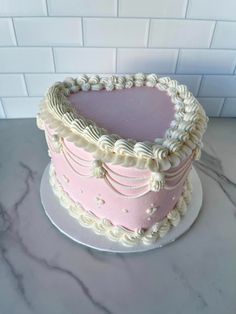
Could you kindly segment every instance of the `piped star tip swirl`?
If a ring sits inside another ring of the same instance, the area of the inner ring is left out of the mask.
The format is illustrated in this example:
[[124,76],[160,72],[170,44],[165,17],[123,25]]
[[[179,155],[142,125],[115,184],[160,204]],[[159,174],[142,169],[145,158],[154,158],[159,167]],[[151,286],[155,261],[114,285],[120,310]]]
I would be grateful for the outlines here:
[[[105,155],[107,162],[118,163],[123,166],[127,167],[134,166],[141,169],[148,168],[153,171],[154,164],[151,160],[155,160],[155,169],[157,170],[156,165],[167,170],[178,165],[187,156],[194,152],[194,156],[197,160],[200,156],[201,139],[205,131],[208,119],[202,107],[198,101],[188,90],[186,86],[178,84],[178,82],[168,77],[160,77],[155,74],[148,74],[138,73],[134,75],[127,75],[123,76],[113,75],[109,77],[94,75],[90,76],[86,75],[82,75],[77,78],[66,78],[64,82],[57,82],[49,89],[44,99],[37,121],[39,128],[43,130],[45,122],[49,123],[52,128],[58,129],[62,132],[64,137],[73,135],[73,142],[77,145],[94,154],[94,156],[102,161]],[[69,94],[81,91],[98,90],[106,89],[109,92],[116,89],[138,87],[145,86],[166,91],[170,96],[175,108],[175,119],[173,120],[162,141],[154,142],[138,142],[134,140],[123,139],[118,135],[111,134],[104,129],[97,126],[95,122],[80,116],[76,113],[68,99]]]
[[92,174],[97,178],[105,178],[106,174],[106,171],[103,166],[101,161],[99,160],[95,160],[93,163],[92,170]]
[[163,188],[164,188],[165,184],[165,177],[164,173],[157,172],[153,172],[151,175],[150,180],[150,191],[156,192]]

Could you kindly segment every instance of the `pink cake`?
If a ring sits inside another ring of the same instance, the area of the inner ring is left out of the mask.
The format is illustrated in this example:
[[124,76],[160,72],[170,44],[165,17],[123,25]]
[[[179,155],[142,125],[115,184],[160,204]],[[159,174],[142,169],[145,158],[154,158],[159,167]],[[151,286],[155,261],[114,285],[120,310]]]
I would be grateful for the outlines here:
[[129,246],[141,243],[149,244],[164,236],[171,227],[175,227],[184,215],[191,197],[191,185],[188,179],[193,160],[199,158],[201,149],[201,138],[206,128],[207,118],[201,106],[186,87],[167,77],[160,78],[154,74],[137,74],[133,75],[105,77],[83,75],[76,79],[69,78],[52,86],[46,95],[37,118],[39,128],[44,130],[51,158],[50,177],[51,186],[61,203],[80,224],[110,239]]

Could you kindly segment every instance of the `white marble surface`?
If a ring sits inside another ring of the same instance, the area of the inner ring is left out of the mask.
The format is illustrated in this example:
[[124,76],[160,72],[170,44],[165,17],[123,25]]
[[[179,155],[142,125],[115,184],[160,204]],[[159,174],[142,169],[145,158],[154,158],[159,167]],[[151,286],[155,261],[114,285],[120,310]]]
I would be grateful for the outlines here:
[[0,120],[0,274],[0,314],[29,314],[33,313],[56,314],[116,314],[120,313],[137,314],[154,314],[159,313],[172,314],[219,313],[236,314],[236,160],[236,120],[230,119],[211,120],[205,139],[205,149],[201,161],[196,166],[202,182],[204,194],[203,208],[197,221],[188,233],[176,242],[166,247],[145,253],[129,255],[101,253],[75,243],[61,234],[48,220],[40,203],[39,188],[42,172],[49,161],[43,133],[36,128],[34,120]]

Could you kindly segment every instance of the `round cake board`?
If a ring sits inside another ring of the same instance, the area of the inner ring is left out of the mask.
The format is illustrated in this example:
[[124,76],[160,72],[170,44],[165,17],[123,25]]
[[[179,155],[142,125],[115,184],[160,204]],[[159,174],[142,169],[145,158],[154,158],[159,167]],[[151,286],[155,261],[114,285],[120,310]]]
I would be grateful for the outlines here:
[[41,201],[46,214],[52,223],[58,230],[71,239],[83,245],[101,251],[120,253],[131,253],[147,251],[162,247],[174,241],[188,231],[197,218],[201,208],[202,202],[202,187],[200,179],[195,169],[191,169],[190,178],[193,190],[191,202],[188,206],[188,209],[185,215],[181,220],[177,227],[173,227],[164,237],[149,245],[141,244],[132,247],[128,247],[116,242],[111,241],[102,235],[98,235],[88,228],[81,226],[77,220],[71,216],[67,210],[62,206],[52,190],[52,188],[49,182],[49,171],[50,163],[46,168],[42,176],[40,189]]

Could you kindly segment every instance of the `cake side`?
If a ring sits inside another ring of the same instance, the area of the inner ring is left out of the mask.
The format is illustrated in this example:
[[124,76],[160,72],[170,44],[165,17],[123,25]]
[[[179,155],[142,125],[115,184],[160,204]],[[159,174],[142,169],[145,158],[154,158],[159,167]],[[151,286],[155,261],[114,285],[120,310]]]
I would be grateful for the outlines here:
[[139,169],[131,167],[125,167],[108,163],[101,163],[93,158],[92,154],[85,151],[81,148],[76,147],[72,142],[62,139],[61,140],[59,149],[57,139],[53,138],[53,134],[51,130],[46,127],[46,138],[49,147],[55,174],[59,183],[65,192],[69,194],[74,201],[82,204],[84,209],[91,212],[101,219],[105,218],[112,222],[112,224],[122,226],[133,231],[139,229],[149,229],[156,222],[160,221],[171,211],[181,195],[184,184],[191,168],[192,160],[192,155],[180,164],[180,165],[165,172],[165,188],[156,186],[154,175],[149,169]]

